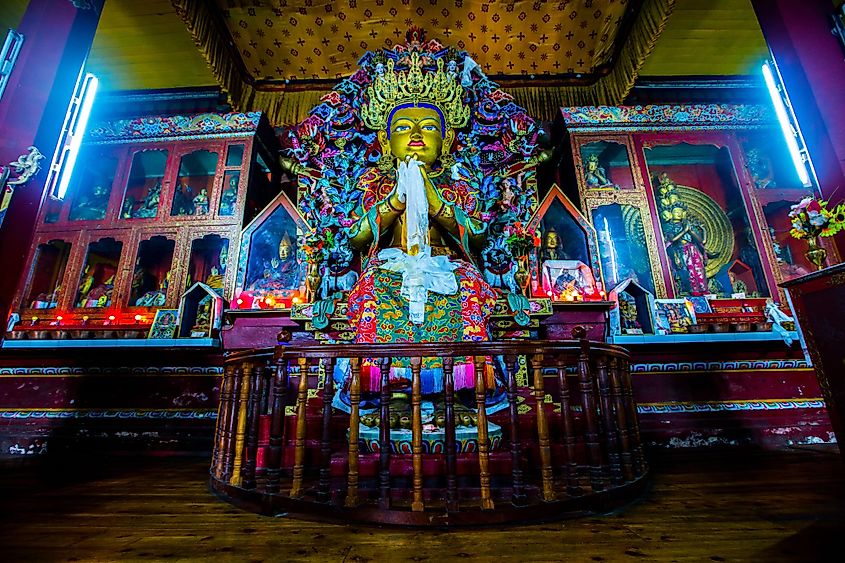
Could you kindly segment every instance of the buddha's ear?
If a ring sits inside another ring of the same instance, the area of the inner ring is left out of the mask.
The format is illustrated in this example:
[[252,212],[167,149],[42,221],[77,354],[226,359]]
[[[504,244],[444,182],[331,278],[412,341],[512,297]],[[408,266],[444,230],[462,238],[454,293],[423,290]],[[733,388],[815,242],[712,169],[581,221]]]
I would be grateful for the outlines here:
[[389,149],[389,144],[388,135],[386,130],[382,129],[377,132],[377,137],[382,151],[386,153]]
[[451,152],[451,148],[455,137],[454,129],[450,128],[447,128],[443,136],[443,148],[444,152]]

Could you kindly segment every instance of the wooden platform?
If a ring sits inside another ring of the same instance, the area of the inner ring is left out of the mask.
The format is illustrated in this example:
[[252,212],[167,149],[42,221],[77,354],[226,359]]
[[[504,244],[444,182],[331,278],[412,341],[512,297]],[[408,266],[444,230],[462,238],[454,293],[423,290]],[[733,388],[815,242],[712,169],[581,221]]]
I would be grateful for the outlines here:
[[796,448],[774,453],[741,453],[734,451],[669,452],[651,456],[654,486],[639,503],[608,516],[540,525],[442,531],[352,527],[265,517],[241,511],[215,498],[207,490],[207,458],[110,458],[87,464],[62,460],[50,466],[0,467],[0,541],[4,561],[182,560],[285,561],[505,560],[524,561],[838,561],[845,524],[845,468],[834,446]]

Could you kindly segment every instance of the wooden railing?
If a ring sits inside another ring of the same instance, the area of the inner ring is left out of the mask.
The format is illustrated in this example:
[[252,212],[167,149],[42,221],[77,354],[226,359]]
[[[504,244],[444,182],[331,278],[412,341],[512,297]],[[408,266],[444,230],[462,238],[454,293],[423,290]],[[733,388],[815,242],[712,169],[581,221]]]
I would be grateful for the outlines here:
[[[581,340],[361,345],[293,344],[232,354],[226,360],[211,472],[212,489],[236,504],[266,514],[289,513],[350,520],[417,525],[486,523],[546,518],[608,509],[630,500],[641,489],[648,471],[640,443],[635,404],[631,392],[628,353],[621,347]],[[421,367],[423,358],[443,358],[445,420],[444,453],[424,453],[421,405]],[[477,447],[473,453],[459,453],[456,435],[453,366],[455,357],[474,358],[477,417]],[[410,358],[411,374],[411,454],[391,452],[389,373],[392,358]],[[374,359],[381,369],[378,447],[365,453],[359,444],[361,382],[359,369],[363,358]],[[492,416],[502,428],[501,449],[493,454],[489,446],[484,365],[491,356],[501,359],[498,377],[506,386],[508,408]],[[334,365],[341,357],[350,360],[349,415],[332,408]],[[527,387],[516,384],[522,363],[528,375]]]

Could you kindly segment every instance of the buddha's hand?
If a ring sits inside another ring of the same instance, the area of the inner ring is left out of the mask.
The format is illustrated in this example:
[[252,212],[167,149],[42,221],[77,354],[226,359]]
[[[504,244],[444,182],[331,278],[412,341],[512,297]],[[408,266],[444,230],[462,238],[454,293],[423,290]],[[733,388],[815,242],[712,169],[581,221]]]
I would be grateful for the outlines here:
[[411,182],[418,180],[420,174],[423,174],[423,163],[417,160],[415,155],[410,155],[400,162],[397,171],[397,182],[395,192],[400,202],[405,203],[407,198],[407,188]]

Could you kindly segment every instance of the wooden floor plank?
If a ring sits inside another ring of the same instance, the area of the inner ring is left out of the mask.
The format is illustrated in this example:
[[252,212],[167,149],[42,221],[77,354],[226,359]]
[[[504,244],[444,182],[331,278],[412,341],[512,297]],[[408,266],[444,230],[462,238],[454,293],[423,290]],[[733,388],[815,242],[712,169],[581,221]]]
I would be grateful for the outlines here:
[[418,530],[330,524],[260,516],[236,509],[212,496],[207,489],[207,459],[187,458],[102,459],[0,469],[0,542],[3,561],[199,561],[469,561],[839,561],[845,525],[845,471],[837,450],[831,448],[770,453],[706,452],[681,452],[652,454],[653,484],[641,500],[613,514],[537,525],[451,530]]

